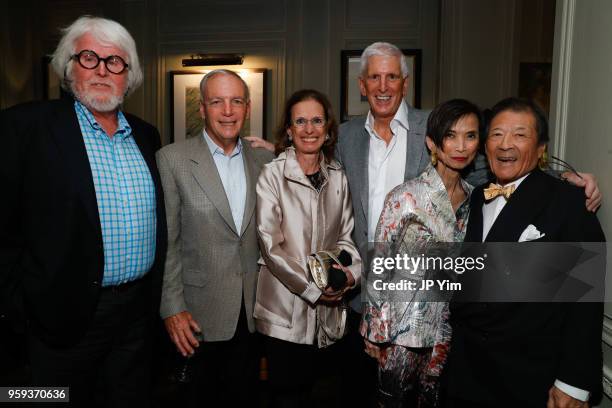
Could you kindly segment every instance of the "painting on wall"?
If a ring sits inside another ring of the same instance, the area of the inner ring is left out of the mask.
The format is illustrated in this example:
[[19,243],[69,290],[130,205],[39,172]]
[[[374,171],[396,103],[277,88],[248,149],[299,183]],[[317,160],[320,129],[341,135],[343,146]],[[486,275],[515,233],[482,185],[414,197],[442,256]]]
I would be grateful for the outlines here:
[[525,98],[533,100],[546,114],[548,118],[550,106],[551,83],[552,63],[520,63],[519,76],[519,96]]
[[[367,114],[369,107],[366,97],[361,95],[358,83],[358,78],[360,74],[360,56],[364,50],[343,50],[341,53],[341,120],[346,121],[355,117]],[[409,79],[408,93],[405,98],[407,103],[416,108],[420,108],[421,98],[421,49],[402,49],[408,65]]]
[[[199,90],[200,81],[209,70],[198,70],[196,71],[171,71],[172,97],[172,142],[174,142],[201,135],[203,123],[199,110],[200,95]],[[265,137],[265,107],[266,99],[265,91],[266,87],[265,79],[266,69],[241,69],[236,71],[245,81],[249,88],[251,104],[250,118],[245,123],[243,127],[242,136],[252,135],[261,137]]]

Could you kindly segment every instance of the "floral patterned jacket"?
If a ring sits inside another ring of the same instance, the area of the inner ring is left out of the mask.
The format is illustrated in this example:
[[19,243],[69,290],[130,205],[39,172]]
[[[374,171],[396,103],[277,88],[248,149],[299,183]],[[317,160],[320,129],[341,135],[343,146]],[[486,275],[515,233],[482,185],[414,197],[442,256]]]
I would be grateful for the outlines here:
[[[422,248],[430,243],[462,242],[465,235],[466,225],[469,215],[469,200],[473,187],[461,179],[461,185],[467,194],[465,201],[454,212],[442,179],[430,164],[421,175],[398,186],[388,194],[379,220],[375,236],[376,246],[375,257],[394,257],[398,254],[402,256],[417,257],[422,254]],[[409,347],[433,347],[439,345],[445,350],[450,342],[451,330],[448,320],[449,315],[448,302],[423,301],[405,296],[395,299],[388,295],[375,294],[371,282],[375,277],[370,269],[367,285],[362,285],[368,292],[368,302],[363,313],[360,333],[371,342],[393,344]]]

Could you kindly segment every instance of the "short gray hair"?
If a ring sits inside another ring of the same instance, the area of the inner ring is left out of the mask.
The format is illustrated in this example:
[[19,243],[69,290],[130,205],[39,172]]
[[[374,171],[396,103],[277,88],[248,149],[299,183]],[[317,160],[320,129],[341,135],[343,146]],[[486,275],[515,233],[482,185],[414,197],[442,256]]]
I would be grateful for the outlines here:
[[85,15],[80,17],[69,26],[62,30],[63,35],[52,57],[51,63],[54,70],[62,80],[62,86],[66,91],[71,91],[70,84],[72,80],[72,69],[74,62],[70,57],[76,53],[76,43],[84,34],[91,34],[99,43],[112,45],[121,49],[127,54],[128,76],[126,95],[132,93],[135,89],[139,87],[143,80],[143,75],[138,56],[134,39],[126,29],[120,24],[112,20],[99,17],[94,17]]
[[398,57],[400,60],[402,78],[406,78],[409,74],[408,66],[403,52],[396,46],[387,42],[375,42],[366,48],[361,55],[360,60],[360,74],[363,79],[367,75],[368,63],[368,59],[373,56],[377,56]]
[[248,86],[244,80],[239,74],[234,71],[227,69],[216,69],[207,73],[202,79],[200,83],[200,90],[201,100],[204,101],[204,95],[206,87],[208,81],[215,76],[223,74],[224,75],[229,75],[239,79],[242,84],[244,88],[245,102],[250,102],[250,94]]

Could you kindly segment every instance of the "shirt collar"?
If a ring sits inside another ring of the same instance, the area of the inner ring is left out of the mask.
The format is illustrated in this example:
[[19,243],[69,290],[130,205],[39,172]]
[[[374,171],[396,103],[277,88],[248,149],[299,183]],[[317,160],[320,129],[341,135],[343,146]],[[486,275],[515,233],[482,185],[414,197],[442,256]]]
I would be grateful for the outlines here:
[[[283,172],[284,177],[308,186],[311,185],[304,173],[297,159],[295,148],[294,146],[289,146],[282,152],[279,155],[275,160],[285,160]],[[337,161],[333,159],[327,162],[323,153],[321,152],[319,162],[320,171],[325,179],[323,184],[324,186],[329,178],[329,170],[341,170],[341,167]]]
[[497,183],[501,186],[504,187],[512,185],[515,185],[515,189],[519,187],[519,185],[532,173],[528,173],[516,180],[506,184],[505,185]]
[[[407,131],[409,130],[408,115],[408,109],[405,100],[402,101],[398,109],[391,122],[392,129],[398,125],[404,127]],[[374,129],[374,117],[370,108],[368,112],[365,124],[366,128],[370,134],[375,134]]]
[[[75,110],[83,115],[87,120],[87,124],[94,130],[98,131],[105,132],[99,124],[95,118],[92,112],[84,105],[79,101],[75,99]],[[112,136],[120,135],[124,139],[131,136],[131,127],[128,122],[121,110],[117,111],[118,125],[116,132]]]
[[[212,139],[207,133],[205,129],[201,132],[203,133],[203,137],[206,142],[208,146],[212,156],[219,154],[225,156],[226,155],[223,149],[215,143]],[[237,143],[234,149],[228,157],[233,157],[241,154],[242,148],[242,144],[241,139],[239,136],[237,139]]]
[[[429,163],[424,171],[421,176],[424,183],[430,186],[435,192],[435,194],[438,194],[444,197],[444,200],[448,201],[448,193],[441,177],[438,173],[436,169]],[[471,194],[474,188],[462,178],[460,176],[459,181],[462,188],[466,194],[465,200],[462,203],[458,208],[458,210],[466,204],[470,202]]]

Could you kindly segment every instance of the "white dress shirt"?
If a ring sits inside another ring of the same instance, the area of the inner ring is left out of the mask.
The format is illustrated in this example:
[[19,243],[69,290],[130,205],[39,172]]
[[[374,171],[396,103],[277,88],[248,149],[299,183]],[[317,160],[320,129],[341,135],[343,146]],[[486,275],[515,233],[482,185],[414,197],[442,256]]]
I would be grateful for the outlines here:
[[[483,219],[483,233],[482,235],[483,243],[486,238],[498,216],[506,204],[507,200],[504,196],[500,195],[484,204],[482,209]],[[557,379],[554,384],[559,390],[576,399],[582,401],[588,401],[590,394],[588,391],[580,389],[565,383]],[[528,177],[530,173],[513,182],[501,186],[504,187],[511,185],[515,185],[515,191],[518,189],[520,184]]]
[[209,148],[219,174],[230,208],[237,232],[240,234],[242,226],[243,219],[246,201],[246,177],[242,152],[242,143],[239,137],[237,143],[233,151],[228,155],[225,154],[223,149],[213,141],[204,128],[203,133],[203,137]]
[[365,128],[370,136],[369,143],[368,166],[368,241],[373,242],[376,228],[384,203],[386,195],[394,188],[404,182],[407,146],[407,139],[409,127],[408,120],[408,111],[405,101],[402,102],[390,124],[392,135],[389,145],[379,137],[374,129],[374,118],[370,110],[365,123]]
[[[500,195],[495,198],[489,201],[484,203],[482,211],[483,217],[483,230],[482,237],[483,243],[486,238],[498,216],[506,204],[507,200],[504,196]],[[519,179],[511,183],[504,185],[500,185],[503,187],[514,185],[516,190],[522,182],[530,173],[528,173]]]

